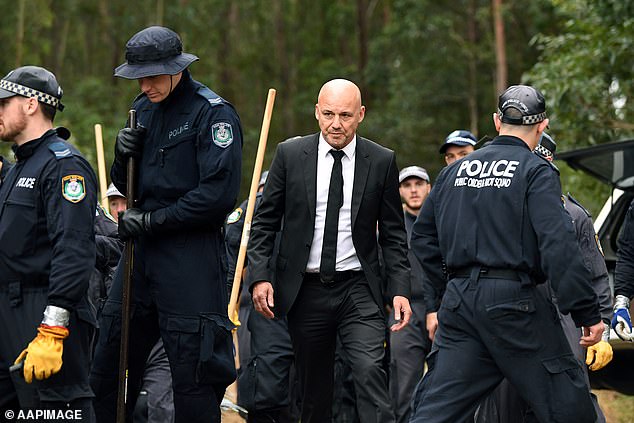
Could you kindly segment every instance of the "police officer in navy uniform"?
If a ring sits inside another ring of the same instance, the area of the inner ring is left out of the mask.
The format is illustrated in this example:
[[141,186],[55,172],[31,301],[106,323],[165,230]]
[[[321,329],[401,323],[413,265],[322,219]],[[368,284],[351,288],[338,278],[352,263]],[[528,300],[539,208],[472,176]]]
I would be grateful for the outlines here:
[[[135,206],[119,215],[119,236],[135,240],[128,389],[132,398],[137,394],[146,359],[160,336],[163,340],[171,368],[176,422],[203,422],[220,421],[220,404],[226,388],[236,377],[230,331],[233,327],[227,316],[226,259],[222,230],[225,217],[235,204],[240,182],[242,135],[239,118],[233,106],[202,84],[192,79],[187,67],[198,58],[182,51],[182,42],[175,32],[165,27],[151,26],[133,35],[126,45],[126,62],[115,69],[115,76],[137,80],[142,93],[134,100],[132,107],[137,111],[138,129],[126,128],[119,131],[115,146],[115,160],[111,170],[111,178],[117,188],[126,196],[126,163],[129,157],[136,157],[138,165],[138,189]],[[96,395],[95,408],[99,421],[110,422],[115,418],[121,313],[121,298],[124,266],[120,265],[100,320],[101,329],[91,376],[91,383]],[[134,403],[131,399],[127,412],[131,413]]]
[[[580,345],[578,337],[579,331],[570,315],[559,314],[564,332],[572,350],[584,370],[585,382],[590,393],[597,416],[596,423],[605,423],[606,419],[599,405],[598,398],[592,393],[588,376],[588,370],[597,371],[609,364],[613,356],[612,348],[609,343],[610,331],[609,323],[612,316],[612,298],[610,289],[608,272],[602,250],[594,229],[590,213],[569,193],[561,199],[572,220],[583,260],[590,272],[592,287],[599,299],[600,311],[604,326],[602,340],[587,348]],[[528,420],[532,412],[526,403],[519,396],[513,386],[505,379],[481,405],[475,421],[484,423],[507,422],[522,422]],[[556,172],[560,172],[552,162],[556,148],[556,143],[545,131],[533,153],[550,162]],[[545,295],[552,297],[553,302],[556,306],[558,302],[549,283],[538,285]]]
[[[6,176],[0,190],[0,334],[0,408],[17,410],[17,400],[20,408],[53,409],[59,412],[78,413],[84,421],[94,421],[91,403],[92,392],[88,384],[90,348],[95,322],[89,308],[86,295],[90,276],[95,264],[95,247],[94,224],[96,201],[96,177],[90,165],[67,140],[71,133],[65,128],[52,128],[56,110],[62,110],[62,90],[53,74],[44,68],[25,65],[12,71],[0,81],[0,139],[12,143],[17,162]],[[10,364],[15,371],[9,372]]]
[[[561,313],[570,313],[577,327],[584,327],[580,342],[584,346],[593,345],[601,339],[604,328],[596,295],[589,284],[590,276],[583,262],[570,217],[563,208],[558,175],[549,163],[532,153],[548,123],[544,98],[539,91],[530,86],[519,85],[508,88],[500,97],[494,123],[500,135],[488,145],[442,170],[414,226],[411,244],[437,294],[434,303],[438,311],[439,326],[427,361],[429,369],[414,393],[411,422],[449,422],[464,421],[472,415],[480,399],[492,391],[505,376],[532,408],[537,420],[543,422],[594,422],[596,417],[581,367],[571,351],[550,298],[538,291],[535,286],[549,279],[556,293]],[[442,271],[443,257],[449,270],[448,282]]]

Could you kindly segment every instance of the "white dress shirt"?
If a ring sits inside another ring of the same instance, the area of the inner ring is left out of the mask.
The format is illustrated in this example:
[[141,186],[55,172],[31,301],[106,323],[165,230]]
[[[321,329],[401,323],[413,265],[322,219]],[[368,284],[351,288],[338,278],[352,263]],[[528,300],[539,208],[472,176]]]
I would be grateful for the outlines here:
[[[356,134],[351,142],[341,150],[345,153],[342,159],[343,189],[343,204],[339,212],[336,261],[335,271],[354,270],[363,270],[357,257],[352,238],[351,206],[354,177],[356,142]],[[320,132],[318,147],[316,193],[316,206],[315,221],[312,245],[309,255],[306,272],[313,273],[318,273],[320,268],[329,187],[334,158],[329,152],[333,149],[326,141]]]

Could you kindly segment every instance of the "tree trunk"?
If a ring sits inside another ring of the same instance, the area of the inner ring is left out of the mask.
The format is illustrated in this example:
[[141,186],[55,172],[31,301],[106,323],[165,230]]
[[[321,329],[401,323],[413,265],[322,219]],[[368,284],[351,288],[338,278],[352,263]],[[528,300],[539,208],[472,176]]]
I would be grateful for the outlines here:
[[505,46],[505,37],[504,24],[502,14],[502,0],[492,0],[492,4],[494,23],[495,42],[496,60],[496,91],[498,95],[505,90],[508,84],[508,73]]
[[364,92],[366,87],[365,80],[365,71],[368,61],[368,50],[369,52],[368,43],[369,43],[368,36],[368,4],[367,0],[357,0],[357,13],[358,35],[359,48],[358,59],[358,64],[359,86],[362,92]]
[[477,8],[476,5],[476,0],[469,0],[468,8],[467,27],[467,34],[469,54],[468,65],[468,105],[469,111],[470,129],[472,133],[478,136],[478,120],[479,114],[478,109],[477,70],[477,56],[476,52],[477,48],[476,25],[477,24],[476,17]]
[[18,18],[16,40],[16,58],[15,67],[20,67],[22,64],[23,56],[24,34],[25,8],[25,0],[19,0],[18,9]]

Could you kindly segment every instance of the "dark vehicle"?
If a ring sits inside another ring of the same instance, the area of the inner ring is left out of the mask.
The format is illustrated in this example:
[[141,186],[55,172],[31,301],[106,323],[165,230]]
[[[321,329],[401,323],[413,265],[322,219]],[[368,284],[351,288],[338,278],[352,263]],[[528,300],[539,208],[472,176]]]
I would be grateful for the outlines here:
[[[601,211],[594,221],[594,226],[602,246],[606,263],[610,277],[610,282],[613,294],[613,278],[616,261],[617,242],[623,221],[630,204],[634,198],[634,140],[628,140],[600,145],[557,154],[555,158],[566,162],[571,168],[582,171],[612,186],[612,194],[607,200]],[[612,329],[610,340],[614,353],[614,357],[611,363],[603,369],[589,372],[592,389],[608,389],[629,395],[634,395],[634,343],[622,341]]]

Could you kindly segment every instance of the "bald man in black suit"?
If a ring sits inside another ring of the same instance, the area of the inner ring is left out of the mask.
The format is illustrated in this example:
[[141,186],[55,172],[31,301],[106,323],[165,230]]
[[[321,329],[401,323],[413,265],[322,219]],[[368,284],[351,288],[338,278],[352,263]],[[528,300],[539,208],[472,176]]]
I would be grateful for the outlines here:
[[[407,325],[411,312],[408,298],[410,292],[406,234],[398,187],[398,170],[394,152],[355,134],[365,112],[359,88],[350,80],[336,79],[323,84],[314,110],[321,132],[312,135],[290,139],[278,145],[258,212],[254,220],[248,249],[254,306],[263,316],[287,315],[296,359],[303,399],[302,422],[330,422],[333,387],[333,369],[336,334],[340,335],[345,355],[352,369],[359,417],[365,423],[395,421],[387,389],[386,374],[382,366],[385,341],[385,318],[383,314],[382,285],[379,257],[381,251],[387,277],[387,293],[392,299],[396,322],[390,329],[396,331]],[[270,262],[276,233],[280,230],[282,234],[279,254],[274,264]]]

